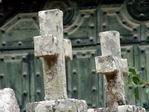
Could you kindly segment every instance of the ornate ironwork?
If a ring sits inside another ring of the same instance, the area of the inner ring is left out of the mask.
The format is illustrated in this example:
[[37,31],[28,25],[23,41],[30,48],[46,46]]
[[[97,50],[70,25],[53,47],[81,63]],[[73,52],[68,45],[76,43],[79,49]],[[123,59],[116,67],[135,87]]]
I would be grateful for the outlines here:
[[149,20],[149,1],[147,0],[127,0],[127,8],[129,13],[133,18],[138,20],[143,21]]

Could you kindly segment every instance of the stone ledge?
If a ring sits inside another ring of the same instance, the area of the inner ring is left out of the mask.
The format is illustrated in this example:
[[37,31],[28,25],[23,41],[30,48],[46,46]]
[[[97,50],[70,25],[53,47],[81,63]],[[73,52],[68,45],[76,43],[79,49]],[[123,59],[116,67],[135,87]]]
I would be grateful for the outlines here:
[[[118,107],[118,112],[145,112],[147,111],[143,108],[139,106],[131,105],[123,105]],[[106,110],[108,109],[105,108],[99,108],[95,109],[88,109],[88,111],[86,112],[108,112]]]
[[45,101],[35,102],[27,104],[26,109],[27,107],[27,112],[87,112],[87,106],[86,101],[82,100],[72,99],[58,99],[60,100],[55,100]]

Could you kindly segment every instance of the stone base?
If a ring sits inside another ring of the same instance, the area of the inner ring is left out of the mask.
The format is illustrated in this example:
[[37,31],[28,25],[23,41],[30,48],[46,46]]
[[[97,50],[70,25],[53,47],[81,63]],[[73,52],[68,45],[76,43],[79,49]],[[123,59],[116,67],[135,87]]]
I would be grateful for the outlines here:
[[[143,108],[138,106],[132,105],[123,105],[118,107],[118,112],[145,112],[147,111]],[[106,110],[108,109],[105,108],[99,108],[95,109],[88,109],[88,111],[86,112],[108,112]]]
[[84,100],[70,99],[58,99],[60,100],[55,100],[43,101],[31,103],[27,104],[27,112],[87,112],[87,105],[85,101]]
[[0,112],[20,112],[19,106],[16,99],[15,94],[13,90],[14,89],[8,88],[4,88],[6,89],[0,89]]

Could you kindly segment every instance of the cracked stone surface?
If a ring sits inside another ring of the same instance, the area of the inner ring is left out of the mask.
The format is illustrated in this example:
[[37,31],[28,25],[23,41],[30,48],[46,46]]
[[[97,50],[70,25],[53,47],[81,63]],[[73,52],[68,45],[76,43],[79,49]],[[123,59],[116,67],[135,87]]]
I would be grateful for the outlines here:
[[105,86],[106,98],[106,108],[88,109],[88,112],[145,112],[145,109],[134,105],[126,105],[125,94],[124,88],[123,75],[128,73],[128,68],[127,59],[122,59],[121,56],[120,37],[120,36],[119,32],[115,31],[106,31],[104,32],[99,33],[100,39],[102,56],[99,56],[95,57],[96,69],[97,73],[103,74],[104,75],[106,80],[105,82],[106,88]]
[[[123,106],[118,106],[118,112],[145,112],[147,111],[143,108],[138,106],[132,105],[121,105]],[[104,108],[97,108],[95,109],[88,109],[88,111],[86,112],[108,112],[108,109]]]
[[107,107],[108,107],[110,112],[117,112],[118,110],[118,106],[126,104],[125,97],[124,85],[123,78],[123,74],[126,73],[127,73],[128,69],[127,61],[126,59],[122,59],[121,56],[120,40],[120,36],[119,32],[115,31],[104,31],[106,32],[102,32],[98,35],[100,36],[101,48],[102,56],[95,57],[96,67],[97,74],[98,73],[100,73],[105,75],[106,81],[106,101]]
[[27,105],[27,112],[87,112],[87,105],[85,101],[84,100],[70,99],[60,99],[58,100],[43,101],[39,102],[31,103]]
[[19,106],[16,99],[15,94],[13,90],[9,88],[4,88],[6,89],[0,89],[0,112],[20,112]]
[[45,99],[46,101],[35,102],[27,104],[27,112],[87,112],[87,105],[85,101],[84,100],[70,99],[67,98],[66,87],[66,81],[65,62],[65,58],[70,59],[72,59],[72,48],[71,41],[67,39],[63,39],[63,26],[62,22],[63,16],[63,12],[57,9],[53,9],[53,10],[40,11],[39,14],[40,34],[42,35],[34,37],[34,46],[35,56],[43,57],[42,58],[43,69],[44,75],[44,79]]

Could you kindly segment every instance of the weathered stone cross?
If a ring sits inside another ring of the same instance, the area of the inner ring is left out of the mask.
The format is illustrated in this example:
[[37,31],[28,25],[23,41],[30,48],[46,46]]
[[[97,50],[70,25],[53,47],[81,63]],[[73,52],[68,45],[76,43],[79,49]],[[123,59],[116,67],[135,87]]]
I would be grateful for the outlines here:
[[63,99],[67,98],[66,88],[66,84],[65,65],[65,57],[70,57],[68,58],[72,59],[72,48],[71,43],[69,40],[65,39],[63,39],[63,12],[57,9],[53,9],[53,10],[40,11],[39,14],[40,35],[41,36],[38,36],[34,37],[34,46],[35,56],[42,57],[43,68],[44,74],[44,83],[45,95],[45,99],[48,100]]
[[65,57],[70,57],[68,58],[72,59],[72,50],[71,43],[69,40],[63,39],[63,12],[57,9],[53,9],[53,10],[40,11],[39,13],[39,17],[40,31],[41,36],[38,36],[34,37],[34,44],[35,56],[43,57],[42,58],[44,75],[44,81],[45,97],[46,101],[43,101],[35,102],[27,104],[27,112],[87,112],[87,105],[85,101],[81,100],[67,98],[66,87],[65,63]]
[[127,73],[128,69],[127,63],[127,59],[121,59],[121,55],[120,40],[120,36],[119,32],[115,31],[107,31],[105,32],[101,32],[100,34],[100,38],[101,46],[102,56],[99,56],[95,58],[96,65],[96,69],[97,73],[100,73],[105,74],[106,79],[107,83],[106,92],[107,107],[108,107],[110,112],[113,112],[118,111],[118,105],[122,105],[125,104],[125,96],[123,78],[123,73]]

